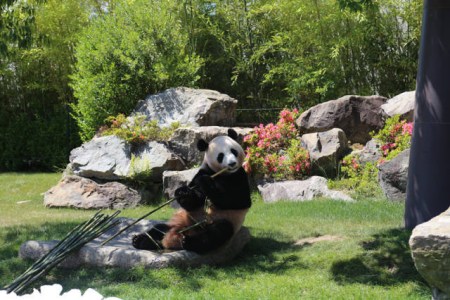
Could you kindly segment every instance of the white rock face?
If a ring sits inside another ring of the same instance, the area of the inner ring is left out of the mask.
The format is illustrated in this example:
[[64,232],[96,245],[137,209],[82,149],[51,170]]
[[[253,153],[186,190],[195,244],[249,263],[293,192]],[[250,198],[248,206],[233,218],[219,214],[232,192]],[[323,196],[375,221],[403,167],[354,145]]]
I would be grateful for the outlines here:
[[105,136],[103,137],[95,138],[79,147],[72,150],[69,158],[74,174],[84,177],[93,177],[101,179],[112,180],[120,179],[126,177],[129,171],[131,156],[131,148],[129,144],[123,140],[115,136]]
[[435,299],[450,299],[450,212],[450,208],[443,213],[435,217],[429,221],[421,224],[415,227],[410,238],[409,243],[416,268],[421,275],[430,285],[434,290]]
[[325,197],[340,200],[349,201],[353,201],[353,199],[344,193],[339,191],[328,190],[327,181],[325,178],[318,176],[313,176],[306,180],[297,180],[267,183],[257,186],[262,196],[264,202],[276,202],[281,200],[292,201],[303,201],[312,200],[316,197]]
[[415,91],[408,91],[410,92],[405,92],[398,95],[390,99],[384,104],[380,108],[390,117],[397,115],[401,115],[402,118],[407,120],[408,122],[412,122],[413,120],[415,101]]
[[[118,236],[105,245],[99,246],[103,241],[117,232],[122,228],[134,221],[133,219],[120,218],[121,223],[96,239],[82,247],[78,252],[72,254],[63,261],[59,266],[69,268],[75,268],[83,265],[101,267],[116,267],[129,269],[136,266],[142,266],[146,268],[152,268],[156,269],[174,266],[182,266],[189,267],[193,266],[222,264],[230,261],[240,252],[250,239],[250,232],[246,227],[242,227],[240,231],[225,245],[218,250],[202,255],[185,250],[168,252],[162,252],[142,250],[138,250],[133,247],[131,243],[132,236],[148,230],[155,224],[160,222],[148,220],[142,220],[128,230]],[[47,253],[56,245],[57,241],[27,241],[20,246],[19,253],[20,258],[27,258],[35,260],[41,257]]]
[[74,174],[82,177],[103,179],[104,180],[116,180],[125,179],[141,172],[150,171],[152,180],[158,182],[162,182],[162,172],[165,170],[180,170],[184,169],[183,162],[166,147],[163,143],[152,141],[142,144],[134,149],[125,141],[115,136],[102,136],[104,137],[95,138],[79,147],[72,150],[70,157],[71,168]]
[[196,126],[208,126],[212,125],[225,126],[233,126],[235,119],[235,109],[238,101],[227,95],[211,90],[180,87],[170,89],[158,94],[148,96],[145,100],[141,100],[135,108],[134,113],[140,113],[146,115],[148,119],[157,120],[160,126],[168,126],[174,122],[179,122],[183,125]]

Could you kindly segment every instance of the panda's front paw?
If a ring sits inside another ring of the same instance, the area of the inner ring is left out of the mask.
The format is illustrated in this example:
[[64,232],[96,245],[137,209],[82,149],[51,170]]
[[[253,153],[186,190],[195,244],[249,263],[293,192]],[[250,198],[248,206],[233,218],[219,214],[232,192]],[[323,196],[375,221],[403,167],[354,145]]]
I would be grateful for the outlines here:
[[189,211],[193,210],[199,207],[203,204],[204,200],[204,199],[199,198],[193,190],[187,186],[182,186],[175,191],[175,197],[182,208]]
[[174,194],[178,201],[182,200],[182,201],[191,199],[194,197],[194,193],[192,189],[187,186],[182,186],[175,190],[175,194]]

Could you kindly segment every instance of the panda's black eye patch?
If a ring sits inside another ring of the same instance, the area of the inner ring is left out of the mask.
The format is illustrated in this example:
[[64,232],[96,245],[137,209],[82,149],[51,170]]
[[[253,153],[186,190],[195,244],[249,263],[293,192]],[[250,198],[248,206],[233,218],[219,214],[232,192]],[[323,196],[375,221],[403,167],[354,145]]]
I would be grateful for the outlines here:
[[230,150],[232,154],[236,157],[238,156],[238,151],[232,148],[231,150]]
[[222,162],[224,158],[224,153],[219,153],[217,157],[217,161],[220,163],[222,163]]

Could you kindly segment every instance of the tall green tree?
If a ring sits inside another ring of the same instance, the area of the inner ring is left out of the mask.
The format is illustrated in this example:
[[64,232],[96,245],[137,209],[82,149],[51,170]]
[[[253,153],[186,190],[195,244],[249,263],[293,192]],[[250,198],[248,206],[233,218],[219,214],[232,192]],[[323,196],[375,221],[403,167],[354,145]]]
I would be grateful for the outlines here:
[[[73,48],[76,33],[87,24],[90,9],[79,4],[88,3],[73,0],[63,1],[52,0],[44,1],[22,1],[18,0],[10,3],[2,12],[14,19],[1,29],[1,44],[6,45],[5,51],[0,54],[0,130],[2,134],[0,138],[0,170],[21,170],[40,169],[51,170],[55,167],[63,166],[67,161],[69,151],[79,143],[76,125],[69,115],[68,106],[73,100],[72,92],[68,85],[69,75],[71,71],[71,65],[74,61]],[[17,28],[26,33],[25,35],[20,34],[20,38],[16,37]],[[27,41],[23,42],[24,37]]]
[[199,78],[197,73],[202,64],[202,60],[194,53],[189,51],[189,42],[187,30],[181,22],[181,5],[178,1],[164,0],[137,0],[118,3],[113,10],[98,17],[86,28],[80,36],[76,50],[76,58],[75,71],[72,77],[72,86],[78,101],[73,106],[78,124],[81,130],[81,135],[84,140],[91,138],[95,132],[108,116],[120,113],[129,113],[136,104],[139,99],[143,99],[147,94],[158,92],[166,88],[180,86],[194,86]]

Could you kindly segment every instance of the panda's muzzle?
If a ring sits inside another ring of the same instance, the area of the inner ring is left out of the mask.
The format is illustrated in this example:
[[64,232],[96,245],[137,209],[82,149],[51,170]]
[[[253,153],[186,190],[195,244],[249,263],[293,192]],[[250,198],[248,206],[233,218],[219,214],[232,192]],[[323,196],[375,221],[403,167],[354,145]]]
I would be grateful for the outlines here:
[[229,170],[230,169],[233,169],[236,165],[238,163],[234,162],[230,162],[228,165]]

